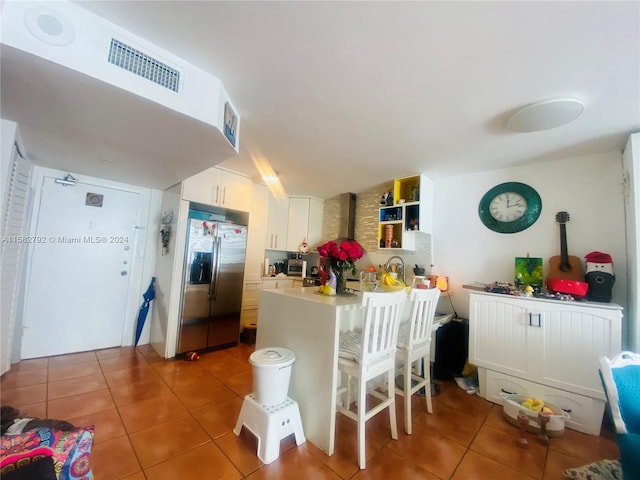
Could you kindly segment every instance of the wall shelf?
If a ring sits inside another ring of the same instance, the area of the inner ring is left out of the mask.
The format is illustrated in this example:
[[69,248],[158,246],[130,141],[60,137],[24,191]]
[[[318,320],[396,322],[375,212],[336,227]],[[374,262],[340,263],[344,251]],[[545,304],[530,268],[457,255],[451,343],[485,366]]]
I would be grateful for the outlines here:
[[433,194],[433,182],[424,175],[416,175],[395,179],[393,192],[394,204],[389,206],[381,206],[379,210],[378,241],[380,250],[421,250],[430,249],[430,234],[432,230],[432,217],[431,213]]

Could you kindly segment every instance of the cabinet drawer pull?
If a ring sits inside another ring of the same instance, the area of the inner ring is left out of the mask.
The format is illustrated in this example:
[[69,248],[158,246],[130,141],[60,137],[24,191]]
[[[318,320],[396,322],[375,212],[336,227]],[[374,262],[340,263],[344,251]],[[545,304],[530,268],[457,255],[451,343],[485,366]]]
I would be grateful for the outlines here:
[[[529,326],[535,326],[541,328],[541,324],[542,314],[540,313],[537,314],[529,313]],[[534,325],[533,322],[533,317],[536,316],[537,316],[538,322],[537,320],[537,325]]]

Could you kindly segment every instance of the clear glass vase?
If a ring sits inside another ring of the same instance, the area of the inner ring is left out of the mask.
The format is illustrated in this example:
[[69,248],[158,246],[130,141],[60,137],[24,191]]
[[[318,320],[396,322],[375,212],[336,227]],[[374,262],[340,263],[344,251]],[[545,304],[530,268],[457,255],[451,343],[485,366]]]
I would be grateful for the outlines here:
[[331,266],[333,272],[336,278],[336,295],[343,295],[347,294],[347,270],[339,265],[334,263]]

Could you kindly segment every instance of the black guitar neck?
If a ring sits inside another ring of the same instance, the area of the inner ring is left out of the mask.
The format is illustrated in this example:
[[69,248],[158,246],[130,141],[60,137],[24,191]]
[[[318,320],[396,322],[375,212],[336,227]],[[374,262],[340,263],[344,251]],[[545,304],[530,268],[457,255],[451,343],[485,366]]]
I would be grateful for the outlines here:
[[567,245],[566,224],[569,220],[569,216],[568,212],[558,212],[556,216],[556,220],[560,225],[561,254],[560,255],[561,260],[559,268],[561,272],[566,272],[571,270],[571,266],[569,262],[568,248]]

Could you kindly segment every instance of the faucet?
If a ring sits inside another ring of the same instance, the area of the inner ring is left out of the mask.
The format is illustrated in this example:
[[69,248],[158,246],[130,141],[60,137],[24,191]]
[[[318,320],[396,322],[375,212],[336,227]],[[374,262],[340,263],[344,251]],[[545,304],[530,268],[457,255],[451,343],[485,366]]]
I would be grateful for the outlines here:
[[391,262],[394,258],[395,259],[399,260],[401,265],[402,277],[403,282],[406,284],[406,280],[405,265],[404,260],[399,256],[395,255],[391,257],[390,257],[385,265],[385,270],[390,271]]

